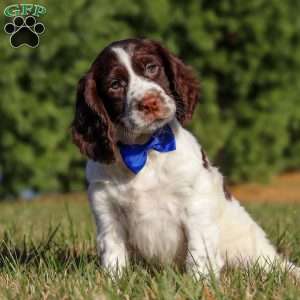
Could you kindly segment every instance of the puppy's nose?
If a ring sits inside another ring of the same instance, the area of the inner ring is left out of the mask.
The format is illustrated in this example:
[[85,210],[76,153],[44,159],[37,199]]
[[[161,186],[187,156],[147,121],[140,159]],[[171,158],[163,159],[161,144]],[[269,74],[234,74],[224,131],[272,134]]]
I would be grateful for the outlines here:
[[158,93],[150,93],[145,95],[138,105],[138,109],[146,113],[154,113],[159,111],[160,109],[160,97]]

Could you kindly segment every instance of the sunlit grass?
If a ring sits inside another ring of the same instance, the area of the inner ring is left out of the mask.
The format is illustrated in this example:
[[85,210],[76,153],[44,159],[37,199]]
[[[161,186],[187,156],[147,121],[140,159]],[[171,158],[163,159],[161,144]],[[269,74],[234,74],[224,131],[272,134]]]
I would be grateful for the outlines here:
[[[94,233],[95,229],[87,202],[80,200],[70,200],[71,196],[65,197],[58,196],[52,199],[27,202],[17,202],[13,203],[5,202],[0,204],[0,299],[300,299],[300,286],[288,275],[275,269],[269,274],[265,274],[258,266],[253,266],[246,269],[233,269],[226,267],[219,282],[213,279],[207,282],[196,282],[188,275],[171,268],[155,268],[143,265],[133,265],[129,267],[121,278],[116,280],[102,270],[99,264],[95,249]],[[263,227],[277,247],[294,262],[300,263],[300,205],[284,204],[256,204],[247,205],[250,212]]]

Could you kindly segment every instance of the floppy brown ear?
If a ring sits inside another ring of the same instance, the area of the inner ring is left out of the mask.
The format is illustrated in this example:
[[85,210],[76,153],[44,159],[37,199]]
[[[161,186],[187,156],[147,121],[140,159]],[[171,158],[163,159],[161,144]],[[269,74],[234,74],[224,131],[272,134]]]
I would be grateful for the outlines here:
[[200,91],[199,83],[194,72],[191,67],[184,64],[180,59],[156,42],[161,55],[164,61],[164,65],[170,84],[170,88],[176,101],[177,105],[177,118],[181,124],[185,124],[192,119],[193,112],[199,99]]
[[111,163],[115,161],[115,147],[114,128],[105,108],[103,102],[98,95],[96,83],[93,72],[91,70],[87,75],[80,79],[78,84],[76,105],[75,112],[75,116],[71,126],[73,142],[78,146],[81,152],[93,160],[105,163]]

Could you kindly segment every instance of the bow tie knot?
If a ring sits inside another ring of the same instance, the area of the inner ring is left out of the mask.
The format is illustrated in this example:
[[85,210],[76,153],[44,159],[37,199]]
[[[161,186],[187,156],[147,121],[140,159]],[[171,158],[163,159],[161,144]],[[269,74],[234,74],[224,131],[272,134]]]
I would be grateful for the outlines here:
[[153,150],[163,153],[172,151],[176,150],[176,146],[175,139],[174,135],[170,127],[168,125],[155,132],[148,142],[144,144],[134,144],[130,145],[124,144],[120,142],[118,144],[121,156],[125,164],[132,172],[136,174],[145,166],[147,159],[148,151]]

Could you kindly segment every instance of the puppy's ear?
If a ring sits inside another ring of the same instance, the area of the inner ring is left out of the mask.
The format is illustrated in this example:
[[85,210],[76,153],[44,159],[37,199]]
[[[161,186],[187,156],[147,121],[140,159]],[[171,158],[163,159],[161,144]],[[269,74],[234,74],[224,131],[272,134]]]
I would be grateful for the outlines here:
[[199,98],[200,90],[199,83],[194,72],[191,67],[186,65],[177,57],[168,50],[160,45],[159,43],[155,42],[161,57],[163,61],[167,77],[169,78],[170,88],[176,101],[177,107],[177,118],[181,124],[185,124],[192,119],[192,116]]
[[99,97],[93,71],[90,71],[87,75],[80,79],[78,84],[76,105],[75,112],[75,116],[71,126],[73,142],[78,146],[81,152],[93,160],[105,163],[110,163],[114,162],[116,158],[115,153],[115,137],[114,128],[102,101]]

